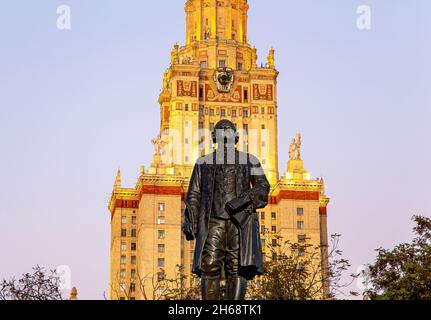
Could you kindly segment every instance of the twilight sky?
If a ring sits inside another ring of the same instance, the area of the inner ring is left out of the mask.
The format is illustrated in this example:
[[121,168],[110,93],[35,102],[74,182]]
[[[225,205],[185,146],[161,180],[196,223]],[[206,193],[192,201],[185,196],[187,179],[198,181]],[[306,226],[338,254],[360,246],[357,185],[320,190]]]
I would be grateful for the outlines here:
[[[0,203],[1,232],[0,237],[0,278],[21,274],[37,264],[51,268],[67,264],[72,270],[72,284],[78,287],[80,299],[102,299],[109,282],[109,213],[107,207],[117,168],[121,166],[124,186],[134,186],[141,165],[150,165],[153,149],[150,142],[158,132],[159,118],[158,95],[161,89],[163,72],[168,66],[172,46],[175,42],[184,43],[185,31],[184,0],[147,1],[137,0],[46,0],[42,1],[4,0],[0,2]],[[352,273],[359,265],[373,261],[375,247],[389,247],[411,238],[411,215],[416,214],[431,215],[431,150],[429,140],[431,136],[431,2],[427,0],[314,0],[250,0],[249,39],[259,49],[259,59],[264,58],[272,45],[276,50],[276,64],[280,74],[278,83],[280,172],[284,173],[291,139],[299,130],[303,136],[303,160],[313,177],[324,175],[331,202],[329,209],[329,232],[342,234],[341,247],[352,263]],[[63,32],[56,28],[57,7],[62,4],[71,5],[72,30]],[[371,6],[372,26],[371,31],[361,31],[356,28],[357,6],[365,4]]]

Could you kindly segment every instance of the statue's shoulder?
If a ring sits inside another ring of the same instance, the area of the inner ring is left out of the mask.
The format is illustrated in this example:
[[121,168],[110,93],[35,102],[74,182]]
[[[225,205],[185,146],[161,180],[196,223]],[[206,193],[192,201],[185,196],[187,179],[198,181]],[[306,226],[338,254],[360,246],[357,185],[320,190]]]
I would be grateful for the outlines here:
[[259,165],[260,163],[260,162],[256,156],[252,154],[243,152],[239,152],[239,157],[240,163],[248,164],[253,165]]
[[202,165],[213,164],[214,160],[214,153],[213,153],[206,155],[199,158],[198,157],[196,164],[198,165]]

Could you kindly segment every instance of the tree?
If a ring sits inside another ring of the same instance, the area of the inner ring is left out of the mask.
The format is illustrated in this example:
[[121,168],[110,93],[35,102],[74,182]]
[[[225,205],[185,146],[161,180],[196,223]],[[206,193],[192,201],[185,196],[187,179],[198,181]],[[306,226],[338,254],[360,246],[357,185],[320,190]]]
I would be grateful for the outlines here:
[[60,285],[60,278],[56,271],[47,272],[39,266],[35,266],[32,273],[23,274],[21,278],[17,280],[13,278],[10,281],[4,280],[0,283],[0,300],[62,300]]
[[[253,300],[306,300],[333,299],[344,294],[343,290],[347,287],[356,279],[356,275],[351,275],[351,281],[343,283],[343,275],[350,266],[349,260],[343,258],[343,253],[339,248],[340,235],[332,235],[330,246],[314,245],[307,243],[308,239],[304,239],[304,243],[294,243],[283,240],[281,236],[269,237],[266,241],[265,275],[249,282],[249,287],[247,298]],[[173,278],[167,278],[162,269],[157,276],[150,274],[142,278],[139,274],[134,282],[133,293],[118,276],[112,291],[115,299],[132,300],[138,292],[141,299],[146,300],[200,300],[200,292],[199,279],[193,276],[189,277],[185,274],[183,267],[178,266]],[[322,263],[322,254],[328,253],[329,263],[326,268]],[[191,286],[185,285],[193,278]],[[357,294],[351,291],[352,296]],[[222,293],[224,287],[222,282]]]
[[117,299],[123,298],[125,300],[132,300],[137,292],[138,292],[143,300],[200,300],[200,289],[197,281],[193,281],[192,286],[186,286],[186,281],[192,279],[196,280],[193,276],[189,277],[185,275],[184,268],[183,266],[177,265],[174,276],[173,278],[168,278],[162,268],[156,276],[150,274],[144,277],[138,274],[133,289],[127,288],[118,277],[117,282],[119,290],[113,290],[114,296]]
[[[304,239],[304,243],[293,243],[289,241],[285,241],[282,237],[278,236],[265,241],[267,249],[266,259],[264,264],[265,270],[265,274],[252,282],[250,286],[248,295],[250,299],[257,300],[310,300],[335,299],[337,295],[344,294],[343,289],[349,286],[351,282],[343,283],[342,278],[344,273],[350,266],[350,262],[342,257],[342,251],[338,249],[339,243],[340,235],[332,235],[330,248],[320,245],[313,245],[306,242],[310,239]],[[329,264],[327,268],[324,268],[322,262],[322,252],[328,252]],[[352,282],[356,278],[356,275],[351,275]],[[352,292],[350,293],[356,296],[356,293]]]
[[411,243],[404,243],[397,246],[393,250],[388,250],[381,248],[377,249],[377,255],[374,264],[369,264],[363,274],[366,280],[364,283],[368,289],[365,293],[370,299],[391,300],[431,300],[431,219],[421,216],[414,216],[413,219],[416,225],[413,230],[416,236]]

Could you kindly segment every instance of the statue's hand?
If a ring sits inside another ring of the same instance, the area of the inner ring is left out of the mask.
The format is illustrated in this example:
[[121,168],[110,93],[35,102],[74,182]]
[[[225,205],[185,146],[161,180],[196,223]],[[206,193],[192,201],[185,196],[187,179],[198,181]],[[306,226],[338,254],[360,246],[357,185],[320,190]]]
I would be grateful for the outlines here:
[[242,211],[248,208],[252,203],[252,202],[250,198],[247,194],[245,194],[230,201],[225,205],[225,209],[228,214],[232,216],[233,215],[237,214]]
[[187,222],[183,224],[182,229],[183,233],[185,234],[186,238],[187,241],[191,241],[195,240],[195,237],[191,223],[187,223]]

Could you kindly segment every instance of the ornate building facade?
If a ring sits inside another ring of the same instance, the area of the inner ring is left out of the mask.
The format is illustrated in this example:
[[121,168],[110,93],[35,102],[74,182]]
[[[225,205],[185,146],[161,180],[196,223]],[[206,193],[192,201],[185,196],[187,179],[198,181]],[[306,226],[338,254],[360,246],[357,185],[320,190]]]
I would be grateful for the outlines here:
[[[269,233],[277,234],[295,243],[306,237],[312,244],[327,245],[327,206],[330,200],[325,196],[323,179],[313,180],[305,169],[300,155],[301,141],[300,135],[292,141],[287,169],[280,178],[278,158],[277,78],[279,74],[275,66],[274,49],[270,50],[265,64],[258,65],[257,49],[249,44],[247,28],[249,6],[246,0],[188,0],[185,5],[186,19],[186,44],[180,47],[176,43],[171,52],[170,65],[163,78],[163,87],[159,98],[161,123],[159,135],[153,141],[155,152],[151,166],[147,169],[143,167],[135,188],[124,188],[121,184],[121,175],[118,171],[109,207],[111,218],[110,299],[153,299],[159,294],[155,290],[157,281],[163,277],[174,278],[178,265],[183,266],[186,274],[190,274],[194,248],[192,243],[185,241],[181,231],[184,201],[194,163],[199,156],[213,152],[211,132],[217,121],[227,118],[236,124],[241,136],[238,148],[256,155],[260,160],[272,187],[268,207],[259,213],[262,236]],[[322,264],[327,267],[327,254],[322,251]]]

